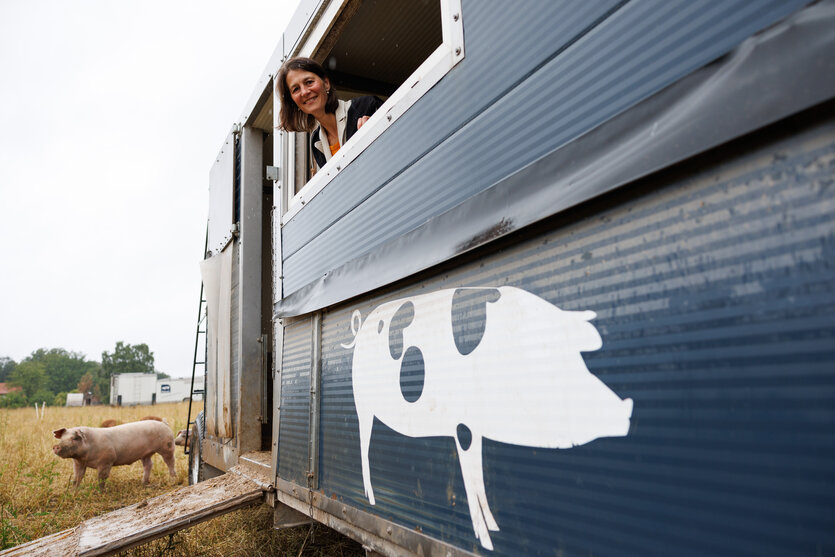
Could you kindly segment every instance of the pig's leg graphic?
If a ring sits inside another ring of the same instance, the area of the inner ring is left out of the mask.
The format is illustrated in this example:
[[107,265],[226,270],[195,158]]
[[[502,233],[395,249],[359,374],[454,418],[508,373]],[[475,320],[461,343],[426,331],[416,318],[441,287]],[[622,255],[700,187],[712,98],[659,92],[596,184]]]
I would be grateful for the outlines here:
[[371,480],[369,458],[369,450],[374,417],[374,413],[362,411],[358,404],[357,410],[359,425],[359,429],[361,452],[361,457],[364,491],[371,505],[375,505],[375,500]]
[[455,440],[462,472],[466,495],[476,537],[486,549],[492,550],[493,547],[488,530],[499,531],[498,526],[489,508],[487,500],[483,476],[482,457],[482,438],[480,434],[473,433],[463,424],[459,425]]
[[143,485],[149,484],[149,480],[151,472],[152,466],[152,462],[151,455],[141,458],[144,470]]

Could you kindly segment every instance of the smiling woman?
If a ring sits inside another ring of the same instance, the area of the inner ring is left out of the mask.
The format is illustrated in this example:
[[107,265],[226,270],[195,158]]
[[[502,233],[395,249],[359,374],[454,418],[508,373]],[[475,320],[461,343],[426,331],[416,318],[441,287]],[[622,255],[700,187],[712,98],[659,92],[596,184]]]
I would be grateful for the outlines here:
[[[302,57],[314,62],[318,68],[301,68],[318,76],[329,101],[335,98],[343,102],[332,108],[337,124],[320,126],[311,115],[310,126],[287,126],[282,116],[277,124],[285,132],[281,140],[283,152],[282,182],[291,186],[283,190],[282,212],[288,220],[377,139],[456,64],[465,58],[460,0],[440,0],[402,3],[347,0],[324,4],[309,32],[285,42],[285,65]],[[284,76],[275,75],[275,90],[284,107],[292,98],[281,94]],[[360,127],[362,132],[348,141]],[[382,114],[371,119],[378,109]]]
[[278,93],[281,100],[280,118],[282,130],[296,132],[310,132],[310,154],[317,170],[326,164],[342,145],[352,137],[383,103],[380,99],[374,96],[361,96],[348,101],[339,100],[323,68],[311,58],[297,57],[291,59],[283,65],[276,79]]

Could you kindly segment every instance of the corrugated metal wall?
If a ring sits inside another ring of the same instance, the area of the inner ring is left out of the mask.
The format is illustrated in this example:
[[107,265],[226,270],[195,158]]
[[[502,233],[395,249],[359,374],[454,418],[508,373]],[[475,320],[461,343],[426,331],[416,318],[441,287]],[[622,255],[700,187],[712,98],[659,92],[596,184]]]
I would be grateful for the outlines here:
[[[835,551],[835,213],[835,129],[830,106],[802,120],[809,128],[796,138],[749,140],[583,206],[542,227],[539,234],[518,243],[506,242],[493,254],[377,296],[325,312],[322,327],[321,487],[324,494],[476,553],[488,555],[825,555]],[[488,503],[500,529],[491,533],[495,551],[482,549],[474,535],[453,438],[409,438],[375,421],[370,448],[370,467],[377,505],[370,506],[363,490],[357,420],[352,390],[351,373],[351,312],[358,308],[364,317],[383,302],[445,288],[507,285],[523,288],[566,310],[594,310],[603,347],[582,355],[590,371],[621,397],[635,400],[628,437],[604,438],[567,450],[530,448],[484,440],[483,465]],[[310,325],[306,319],[287,327],[281,413],[280,477],[299,482],[297,462],[308,454],[302,448],[308,382]],[[796,121],[781,128],[791,134],[801,125]],[[811,127],[824,113],[829,122]]]
[[309,428],[310,408],[310,376],[312,365],[312,320],[308,318],[299,318],[285,325],[284,334],[284,345],[280,377],[281,385],[281,400],[279,424],[279,444],[278,469],[279,477],[293,481],[303,486],[307,486]]
[[504,4],[463,2],[467,57],[377,141],[335,179],[326,191],[309,202],[282,230],[285,296],[334,267],[364,253],[385,240],[403,234],[571,140],[736,46],[746,37],[800,8],[805,0],[673,2],[635,1],[622,4],[614,1],[530,3],[507,10]]

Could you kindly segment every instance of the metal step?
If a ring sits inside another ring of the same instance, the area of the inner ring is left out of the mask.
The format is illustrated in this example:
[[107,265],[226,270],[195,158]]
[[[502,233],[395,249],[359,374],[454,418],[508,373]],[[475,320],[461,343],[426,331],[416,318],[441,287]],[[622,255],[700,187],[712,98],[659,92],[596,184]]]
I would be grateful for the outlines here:
[[267,477],[252,473],[251,466],[244,465],[233,468],[227,473],[198,484],[180,488],[160,496],[89,519],[76,527],[17,546],[0,553],[1,557],[20,557],[71,556],[86,557],[111,555],[164,536],[237,509],[263,503],[266,492],[273,490]]

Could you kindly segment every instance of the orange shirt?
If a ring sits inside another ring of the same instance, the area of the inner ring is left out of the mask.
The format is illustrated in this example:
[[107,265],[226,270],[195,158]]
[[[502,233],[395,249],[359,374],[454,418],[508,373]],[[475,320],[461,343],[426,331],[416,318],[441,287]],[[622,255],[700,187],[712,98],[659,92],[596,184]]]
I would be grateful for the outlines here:
[[331,154],[333,157],[340,148],[340,144],[337,142],[338,143],[329,145],[331,153]]

